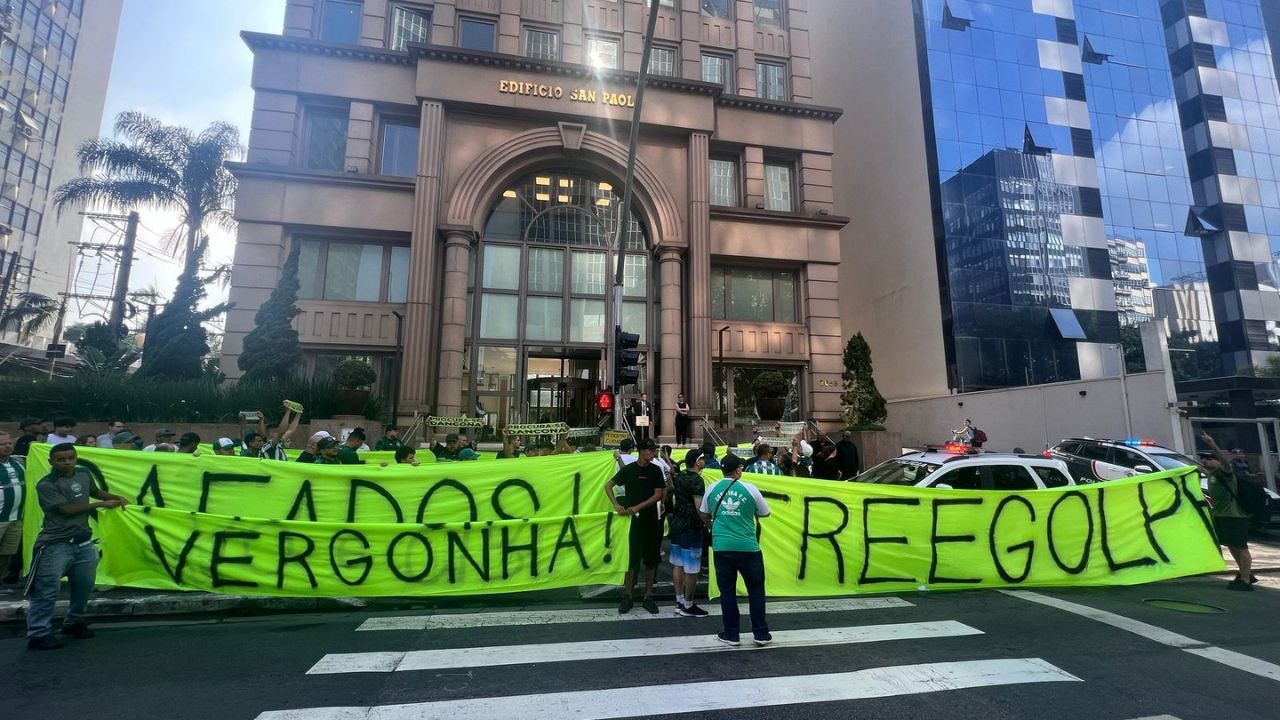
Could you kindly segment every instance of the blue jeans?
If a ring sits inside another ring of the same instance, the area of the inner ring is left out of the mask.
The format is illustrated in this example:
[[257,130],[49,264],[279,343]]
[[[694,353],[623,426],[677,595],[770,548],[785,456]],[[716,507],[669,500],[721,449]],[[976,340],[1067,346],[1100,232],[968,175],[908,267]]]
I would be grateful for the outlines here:
[[27,616],[27,638],[33,638],[51,635],[55,605],[63,577],[68,577],[70,589],[70,609],[63,623],[64,626],[83,622],[87,604],[95,583],[98,549],[91,541],[81,544],[66,542],[55,542],[37,548],[31,572],[32,577]]
[[713,557],[717,584],[720,596],[724,634],[728,639],[737,640],[740,634],[740,614],[737,602],[737,579],[740,572],[747,590],[753,634],[756,639],[763,639],[769,632],[765,616],[766,603],[765,594],[765,569],[761,552],[724,551],[713,551]]

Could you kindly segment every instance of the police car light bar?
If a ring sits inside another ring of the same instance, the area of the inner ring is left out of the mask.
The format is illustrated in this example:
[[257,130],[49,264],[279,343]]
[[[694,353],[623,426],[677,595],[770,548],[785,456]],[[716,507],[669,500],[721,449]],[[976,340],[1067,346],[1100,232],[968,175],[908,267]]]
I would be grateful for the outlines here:
[[1154,440],[1146,439],[1129,438],[1123,441],[1123,443],[1128,446],[1156,446],[1157,444]]

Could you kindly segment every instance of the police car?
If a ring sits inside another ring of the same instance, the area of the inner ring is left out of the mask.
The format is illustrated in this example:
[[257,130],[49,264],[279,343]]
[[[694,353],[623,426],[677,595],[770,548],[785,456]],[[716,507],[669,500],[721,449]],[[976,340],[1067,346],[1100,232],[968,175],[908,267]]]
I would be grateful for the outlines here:
[[906,454],[878,465],[854,478],[854,482],[945,489],[1021,491],[1076,485],[1067,466],[1062,460],[1035,455],[985,453],[961,444],[948,444]]
[[1091,438],[1068,438],[1051,447],[1046,454],[1050,457],[1064,461],[1070,468],[1074,476],[1085,482],[1097,482],[1186,467],[1200,467],[1196,460],[1149,440],[1129,439],[1122,441]]
[[[1195,467],[1200,474],[1202,491],[1208,492],[1207,477],[1195,459],[1146,439],[1127,439],[1122,441],[1092,438],[1069,438],[1050,448],[1046,453],[1049,457],[1061,460],[1069,466],[1073,475],[1086,483],[1110,480],[1185,467]],[[1259,513],[1258,521],[1275,522],[1280,514],[1280,495],[1268,488],[1264,488],[1268,503],[1268,511]]]

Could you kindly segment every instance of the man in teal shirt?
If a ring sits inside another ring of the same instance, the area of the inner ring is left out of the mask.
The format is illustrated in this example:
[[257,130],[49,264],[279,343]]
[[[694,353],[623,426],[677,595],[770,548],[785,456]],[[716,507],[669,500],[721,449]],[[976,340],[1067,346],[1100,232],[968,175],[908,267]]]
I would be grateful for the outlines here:
[[737,579],[740,572],[746,585],[755,645],[763,646],[773,641],[765,617],[765,571],[761,549],[756,538],[755,523],[757,517],[768,517],[770,510],[764,498],[755,486],[741,481],[743,461],[730,454],[722,462],[723,479],[713,485],[703,497],[699,510],[705,522],[711,524],[713,559],[722,612],[723,631],[716,636],[721,642],[735,646],[740,644],[740,614],[737,602]]

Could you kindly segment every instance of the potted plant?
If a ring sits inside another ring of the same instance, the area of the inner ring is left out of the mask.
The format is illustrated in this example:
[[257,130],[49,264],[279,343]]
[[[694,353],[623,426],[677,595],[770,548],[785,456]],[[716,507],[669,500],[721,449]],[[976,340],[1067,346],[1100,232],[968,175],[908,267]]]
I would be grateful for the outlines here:
[[345,415],[363,415],[371,393],[370,387],[377,379],[377,375],[373,367],[365,361],[353,358],[344,361],[337,365],[333,374],[333,381],[337,387],[334,392],[335,413]]
[[766,371],[757,376],[751,386],[755,396],[756,410],[760,419],[766,421],[774,421],[781,420],[784,414],[786,398],[790,391],[790,385],[782,373],[775,371]]

